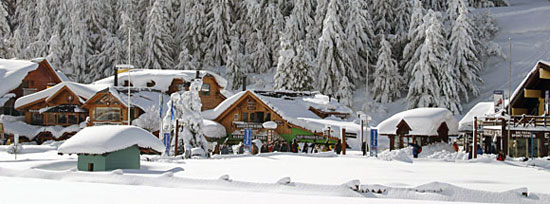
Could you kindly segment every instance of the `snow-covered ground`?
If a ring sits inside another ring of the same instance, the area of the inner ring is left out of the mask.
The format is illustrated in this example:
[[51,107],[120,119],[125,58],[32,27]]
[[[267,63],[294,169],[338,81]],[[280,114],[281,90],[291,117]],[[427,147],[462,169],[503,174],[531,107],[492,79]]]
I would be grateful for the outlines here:
[[[134,201],[138,203],[170,201],[182,199],[191,203],[268,203],[291,202],[322,203],[441,203],[441,201],[495,203],[550,203],[550,191],[547,186],[550,181],[549,160],[538,160],[537,167],[528,166],[529,163],[511,160],[504,162],[495,161],[494,156],[487,156],[471,161],[463,160],[464,153],[450,153],[451,147],[440,144],[432,147],[425,147],[420,159],[415,159],[410,162],[403,162],[398,159],[393,160],[362,157],[354,150],[345,156],[338,156],[332,153],[311,155],[287,153],[273,153],[254,156],[241,155],[217,156],[211,159],[163,159],[156,156],[142,156],[142,170],[117,170],[110,172],[76,172],[76,155],[58,155],[55,146],[45,145],[26,145],[15,161],[14,156],[5,152],[6,146],[0,146],[0,191],[11,193],[7,198],[17,202],[25,195],[24,203],[35,201],[44,201],[48,203],[67,203],[77,200],[92,203]],[[95,193],[93,198],[82,200],[90,191]],[[403,156],[410,156],[409,150],[402,150]],[[522,196],[521,192],[530,192],[528,197]],[[374,190],[382,193],[365,192]]]

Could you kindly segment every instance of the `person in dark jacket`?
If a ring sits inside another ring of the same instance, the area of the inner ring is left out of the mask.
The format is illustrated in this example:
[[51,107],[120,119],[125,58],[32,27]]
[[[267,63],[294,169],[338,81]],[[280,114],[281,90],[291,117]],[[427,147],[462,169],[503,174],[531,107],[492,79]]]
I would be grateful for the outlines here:
[[342,145],[340,140],[338,140],[336,145],[335,148],[335,152],[338,154],[340,154],[342,150]]
[[414,158],[418,158],[418,154],[422,151],[420,146],[416,144],[416,141],[413,141],[413,143],[409,143],[409,145],[413,147],[413,156]]
[[296,139],[294,139],[291,145],[291,151],[294,153],[298,153],[298,151],[299,147],[297,142]]
[[482,145],[477,144],[477,146],[476,151],[477,155],[482,155],[483,154],[483,150],[481,146]]
[[312,144],[311,142],[310,149],[311,149],[311,153],[317,153],[316,148],[315,140]]
[[244,144],[240,143],[239,146],[238,150],[238,154],[243,154],[244,152]]
[[307,155],[308,151],[308,144],[306,141],[303,146],[302,153],[306,153]]
[[506,156],[503,151],[500,151],[497,158],[498,161],[505,161],[506,157]]
[[361,151],[362,149],[363,156],[366,156],[367,152],[368,152],[367,147],[367,142],[365,141],[363,141],[361,147]]
[[289,148],[289,146],[287,142],[285,141],[286,142],[282,142],[281,145],[280,152],[288,152]]
[[224,142],[221,147],[221,151],[220,149],[221,154],[229,154],[229,149],[227,143]]

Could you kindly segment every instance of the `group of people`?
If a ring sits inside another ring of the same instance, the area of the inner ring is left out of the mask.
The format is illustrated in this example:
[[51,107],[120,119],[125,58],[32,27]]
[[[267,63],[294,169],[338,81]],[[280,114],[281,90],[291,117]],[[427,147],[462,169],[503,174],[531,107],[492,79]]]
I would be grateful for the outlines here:
[[[290,143],[283,139],[279,139],[270,144],[262,145],[259,147],[253,142],[250,148],[250,153],[252,154],[274,152],[281,152],[304,153],[313,153],[333,151],[340,155],[342,151],[342,144],[339,139],[335,145],[331,145],[328,140],[323,144],[318,144],[315,140],[311,143],[306,142],[300,145],[296,139],[292,140]],[[214,155],[217,154],[229,154],[232,152],[239,154],[243,154],[245,151],[245,147],[242,143],[238,144],[238,148],[232,151],[231,146],[226,139],[221,145],[217,144],[214,147],[211,153]]]

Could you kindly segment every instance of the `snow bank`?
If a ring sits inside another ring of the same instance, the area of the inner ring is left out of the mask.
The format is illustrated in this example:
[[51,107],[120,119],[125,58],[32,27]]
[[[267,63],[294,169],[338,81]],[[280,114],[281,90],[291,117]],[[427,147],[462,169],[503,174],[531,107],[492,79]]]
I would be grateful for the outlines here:
[[69,139],[59,147],[58,152],[66,154],[79,153],[96,154],[100,154],[117,151],[135,145],[144,148],[151,148],[158,152],[164,151],[165,147],[160,140],[150,133],[141,128],[133,126],[126,126],[107,125],[103,126],[94,126],[85,128]]
[[[417,156],[420,158],[440,160],[449,161],[464,160],[468,160],[468,155],[464,152],[455,152],[452,146],[448,144],[444,143],[436,143],[428,145],[422,147],[422,152]],[[387,150],[380,153],[378,158],[382,160],[390,161],[394,160],[399,161],[411,163],[413,162],[412,153],[413,148],[410,146],[404,148],[391,151]],[[484,157],[480,155],[480,158],[484,158]],[[494,159],[493,157],[489,159]]]
[[0,97],[15,89],[21,84],[22,80],[26,77],[28,73],[37,69],[39,64],[26,60],[16,60],[0,59]]
[[402,149],[390,151],[391,150],[386,150],[378,154],[378,159],[384,160],[387,161],[391,161],[395,160],[396,161],[400,161],[409,163],[413,163],[412,156],[411,158],[412,152],[412,147],[408,147]]
[[408,133],[411,135],[421,135],[434,136],[438,135],[437,131],[441,124],[441,123],[445,122],[449,130],[449,135],[458,135],[458,122],[451,112],[444,108],[417,108],[398,113],[380,123],[377,127],[380,134],[391,135],[395,135],[397,130],[397,125],[403,120],[407,123],[412,130]]

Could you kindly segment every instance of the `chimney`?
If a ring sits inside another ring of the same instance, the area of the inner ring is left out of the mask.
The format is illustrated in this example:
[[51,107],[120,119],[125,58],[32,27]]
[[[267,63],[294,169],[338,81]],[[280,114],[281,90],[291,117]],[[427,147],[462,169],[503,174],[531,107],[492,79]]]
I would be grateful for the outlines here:
[[116,67],[114,70],[114,85],[115,87],[118,86],[118,70]]
[[247,77],[245,76],[243,76],[242,83],[242,91],[246,91],[246,87],[247,85],[246,83],[247,79],[246,81]]
[[196,79],[199,79],[200,77],[200,72],[198,69],[196,72]]

